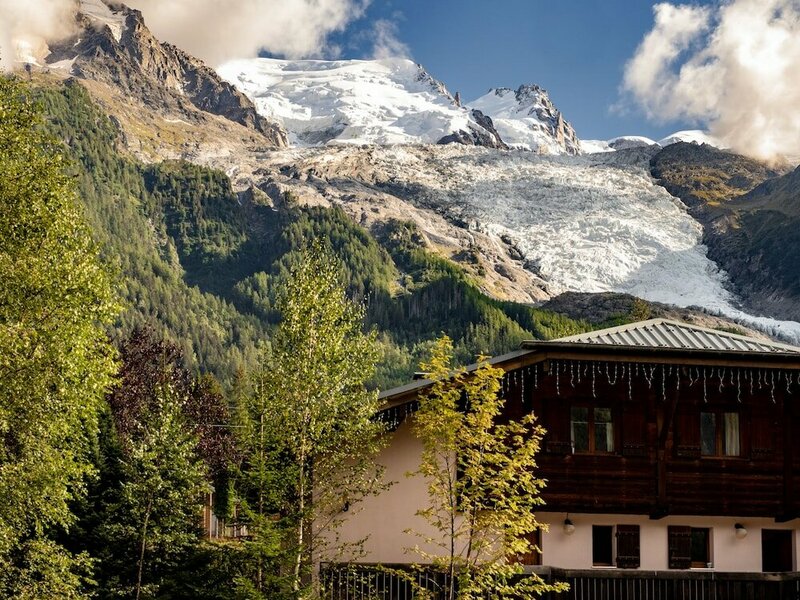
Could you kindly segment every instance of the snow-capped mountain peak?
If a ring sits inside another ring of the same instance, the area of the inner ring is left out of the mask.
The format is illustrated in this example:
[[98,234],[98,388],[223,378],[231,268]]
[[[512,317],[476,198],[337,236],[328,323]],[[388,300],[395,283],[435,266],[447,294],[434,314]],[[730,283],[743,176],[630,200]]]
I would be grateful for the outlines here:
[[504,141],[510,146],[533,151],[542,154],[578,154],[580,150],[580,142],[573,127],[565,120],[544,89],[534,84],[520,85],[516,90],[505,87],[493,89],[483,96],[469,103],[470,107],[479,110],[491,118]]
[[632,135],[621,136],[608,140],[581,140],[581,149],[583,153],[589,154],[652,146],[666,147],[680,142],[691,143],[699,145],[708,144],[716,148],[725,149],[726,145],[720,140],[701,130],[683,130],[669,135],[657,142],[644,136]]
[[498,148],[505,146],[489,120],[480,114],[461,106],[442,83],[434,78],[421,66],[407,59],[357,60],[326,61],[322,60],[304,60],[294,61],[261,58],[232,61],[217,69],[221,76],[238,87],[253,100],[261,114],[279,121],[288,130],[293,145],[312,146],[331,143],[406,144],[457,142]]
[[707,144],[721,149],[725,147],[724,143],[720,140],[701,130],[682,130],[674,133],[662,139],[658,142],[663,148],[678,142],[694,143],[700,145]]

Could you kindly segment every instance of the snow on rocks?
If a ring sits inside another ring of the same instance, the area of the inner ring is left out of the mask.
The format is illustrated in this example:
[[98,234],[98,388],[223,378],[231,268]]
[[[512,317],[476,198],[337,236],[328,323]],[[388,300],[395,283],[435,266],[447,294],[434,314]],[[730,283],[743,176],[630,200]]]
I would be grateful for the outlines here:
[[126,17],[125,11],[121,10],[113,10],[102,0],[80,0],[79,7],[80,12],[88,17],[94,22],[100,26],[108,26],[117,42],[120,41],[125,27]]
[[470,107],[477,109],[491,118],[504,141],[513,148],[529,150],[542,154],[577,154],[581,151],[580,142],[573,128],[563,117],[561,113],[553,104],[546,91],[538,86],[530,84],[521,86],[516,90],[505,88],[493,89],[483,96],[469,103]]
[[458,105],[442,83],[433,78],[420,66],[406,59],[324,61],[320,60],[284,60],[260,58],[231,61],[217,70],[222,77],[235,85],[253,100],[262,115],[280,122],[288,130],[293,146],[316,146],[330,143],[343,144],[404,144],[435,143],[454,134],[461,141],[500,146],[502,142],[482,125],[472,111]]
[[676,132],[664,138],[658,142],[662,147],[681,142],[694,143],[699,145],[706,144],[719,148],[725,148],[724,143],[705,132],[700,130],[685,130]]
[[488,235],[511,238],[535,271],[546,280],[551,294],[566,291],[597,292],[611,291],[628,293],[645,299],[683,307],[696,306],[800,343],[800,323],[753,316],[740,311],[735,298],[725,289],[726,275],[707,256],[707,249],[702,243],[702,229],[680,202],[652,180],[647,165],[658,146],[583,156],[541,156],[528,152],[498,152],[479,148],[395,146],[369,149],[373,168],[394,184],[417,190],[411,200]]

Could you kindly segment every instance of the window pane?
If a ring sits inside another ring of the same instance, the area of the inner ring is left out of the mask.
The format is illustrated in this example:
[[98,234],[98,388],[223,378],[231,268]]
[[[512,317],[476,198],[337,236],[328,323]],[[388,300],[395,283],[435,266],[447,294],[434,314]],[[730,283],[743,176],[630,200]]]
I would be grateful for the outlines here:
[[728,456],[740,456],[740,450],[739,413],[724,413],[724,427],[723,432],[724,450],[724,454]]
[[701,451],[702,455],[716,455],[716,416],[714,413],[704,412],[701,415]]
[[600,526],[594,525],[592,528],[592,539],[593,565],[605,565],[609,566],[613,564],[612,537],[613,530],[612,526]]
[[611,410],[607,408],[594,408],[595,426],[595,450],[598,452],[613,452],[614,448],[613,423],[611,417]]
[[588,435],[588,408],[582,407],[572,407],[571,414],[571,439],[573,452],[589,452]]
[[705,528],[691,528],[691,562],[693,567],[706,567],[710,562],[709,543],[709,529]]

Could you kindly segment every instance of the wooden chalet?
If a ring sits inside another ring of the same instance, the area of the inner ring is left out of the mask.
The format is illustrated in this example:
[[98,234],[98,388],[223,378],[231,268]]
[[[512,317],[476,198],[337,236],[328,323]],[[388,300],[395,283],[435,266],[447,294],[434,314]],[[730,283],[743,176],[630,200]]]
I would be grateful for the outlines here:
[[[550,526],[538,539],[541,553],[526,558],[532,570],[572,583],[571,598],[724,598],[800,598],[797,570],[800,515],[800,348],[673,321],[657,319],[555,340],[526,342],[521,349],[489,361],[505,371],[502,387],[509,419],[534,411],[547,431],[538,461],[539,474],[548,480],[539,520]],[[396,485],[349,517],[342,534],[358,539],[369,533],[363,563],[400,564],[418,562],[420,557],[406,550],[419,541],[404,531],[425,528],[416,511],[427,502],[425,482],[404,474],[415,469],[421,450],[407,418],[417,408],[417,395],[431,383],[423,379],[383,393],[384,415],[394,426],[391,441],[379,459]],[[400,592],[378,597],[405,598]]]

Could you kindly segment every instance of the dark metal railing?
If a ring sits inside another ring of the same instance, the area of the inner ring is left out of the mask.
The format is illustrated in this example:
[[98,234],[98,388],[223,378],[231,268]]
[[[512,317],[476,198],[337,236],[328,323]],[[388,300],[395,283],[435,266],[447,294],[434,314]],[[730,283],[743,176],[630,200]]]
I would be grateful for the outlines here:
[[[546,567],[533,567],[528,570],[534,572],[548,582],[564,582],[570,585],[569,591],[544,595],[545,600],[800,600],[800,573],[737,573],[706,571],[648,571],[619,569],[597,570],[569,570]],[[324,564],[319,572],[326,600],[413,600],[419,597],[419,591],[423,589],[431,600],[441,600],[447,580],[447,574],[424,568],[415,568],[410,565]]]

